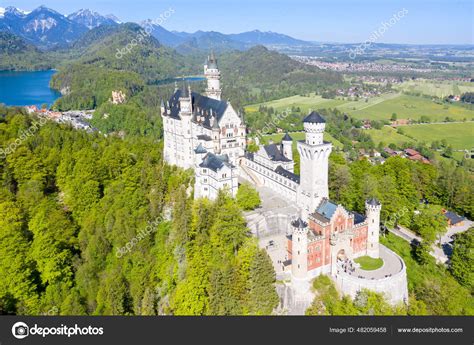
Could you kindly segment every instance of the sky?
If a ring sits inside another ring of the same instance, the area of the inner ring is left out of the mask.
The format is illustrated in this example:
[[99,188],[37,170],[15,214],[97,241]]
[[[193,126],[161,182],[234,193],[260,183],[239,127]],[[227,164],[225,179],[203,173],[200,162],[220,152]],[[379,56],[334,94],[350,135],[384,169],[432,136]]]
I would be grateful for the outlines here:
[[381,43],[437,44],[474,44],[474,1],[470,0],[219,0],[134,0],[130,1],[118,0],[0,0],[0,7],[14,6],[24,10],[31,10],[43,4],[63,14],[69,14],[81,8],[87,8],[103,14],[113,14],[123,21],[131,21],[138,22],[145,19],[155,19],[166,16],[162,26],[169,30],[192,32],[199,30],[233,33],[255,30],[279,32],[297,38],[311,41],[352,43],[367,41],[374,31],[378,29],[400,11],[405,14],[389,26],[385,24],[385,33],[376,40]]

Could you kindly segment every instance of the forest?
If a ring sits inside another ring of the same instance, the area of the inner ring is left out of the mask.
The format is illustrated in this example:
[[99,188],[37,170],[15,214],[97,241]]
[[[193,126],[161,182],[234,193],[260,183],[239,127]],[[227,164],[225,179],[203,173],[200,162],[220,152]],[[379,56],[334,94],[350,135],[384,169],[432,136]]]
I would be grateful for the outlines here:
[[[274,286],[275,276],[270,259],[249,234],[238,202],[224,193],[214,202],[192,200],[192,174],[163,164],[161,143],[150,137],[132,137],[121,138],[77,131],[69,127],[49,122],[0,160],[0,258],[0,314],[18,314],[31,315],[48,314],[52,309],[62,315],[249,315],[270,314],[279,302]],[[3,146],[16,140],[18,134],[28,129],[34,120],[16,108],[0,108],[0,141]]]

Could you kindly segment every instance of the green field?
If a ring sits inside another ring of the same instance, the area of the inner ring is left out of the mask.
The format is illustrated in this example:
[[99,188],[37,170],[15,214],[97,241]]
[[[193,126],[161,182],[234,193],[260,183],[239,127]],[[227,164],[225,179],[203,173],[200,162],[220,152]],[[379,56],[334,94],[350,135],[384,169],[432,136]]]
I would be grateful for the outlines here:
[[429,117],[432,122],[441,122],[447,117],[461,121],[465,118],[469,120],[474,119],[474,111],[456,104],[439,104],[425,98],[406,95],[399,95],[399,96],[356,111],[346,111],[352,116],[359,119],[389,120],[393,112],[397,114],[398,119],[418,119],[424,115]]
[[[343,148],[343,144],[329,134],[329,133],[325,132],[324,135],[324,140],[327,141],[331,142],[336,149],[341,149]],[[303,132],[291,132],[293,133],[289,133],[293,140],[293,145],[295,146],[297,141],[306,139],[305,138],[305,133]],[[265,135],[265,138],[273,141],[276,143],[280,143],[282,138],[285,135],[282,133],[277,134]]]
[[385,120],[389,120],[394,112],[397,114],[398,119],[410,119],[417,120],[424,115],[429,117],[432,122],[443,122],[447,116],[461,122],[463,119],[474,120],[474,110],[470,110],[458,104],[440,104],[426,98],[394,93],[389,93],[378,97],[371,98],[366,101],[362,99],[358,101],[354,101],[338,99],[324,99],[320,96],[312,94],[309,97],[297,96],[288,97],[273,101],[252,105],[245,107],[246,112],[257,112],[260,105],[268,106],[280,111],[293,107],[300,107],[303,114],[308,113],[310,109],[314,110],[326,108],[336,108],[343,112],[347,113],[358,119]]
[[[381,130],[373,129],[367,130],[376,145],[381,142],[387,145],[391,143],[399,145],[405,142],[424,142],[428,144],[435,140],[440,141],[443,139],[456,150],[471,149],[474,147],[474,122],[468,122],[464,123],[429,124],[403,126],[399,127],[403,130],[403,135],[399,134],[396,129],[385,125]],[[458,154],[460,159],[462,154]]]
[[404,92],[419,93],[430,96],[434,96],[442,98],[446,97],[450,95],[459,95],[466,92],[474,92],[474,87],[473,83],[454,81],[436,81],[424,79],[417,79],[415,80],[406,81],[400,84],[396,84],[392,86],[396,90]]
[[[405,142],[415,142],[414,140],[404,135],[398,134],[396,129],[388,126],[384,126],[381,130],[375,129],[371,129],[366,131],[371,136],[373,141],[377,146],[381,142],[387,146],[391,143],[398,145],[400,145]],[[403,126],[404,131],[408,126]]]
[[474,122],[467,122],[465,123],[454,123],[438,124],[416,125],[404,126],[402,127],[404,132],[407,136],[413,137],[422,142],[431,143],[432,141],[445,139],[454,149],[472,149],[474,146]]
[[307,97],[298,95],[284,98],[277,100],[256,104],[245,107],[245,112],[254,112],[258,111],[259,106],[263,106],[272,107],[276,110],[282,111],[292,107],[300,107],[303,114],[307,112],[311,109],[313,110],[327,108],[333,108],[339,105],[347,102],[347,101],[336,99],[325,99],[318,95],[312,93]]
[[363,257],[356,258],[354,261],[359,264],[360,264],[360,269],[369,271],[371,270],[375,270],[383,266],[383,260],[379,258],[374,258],[367,256],[361,256]]

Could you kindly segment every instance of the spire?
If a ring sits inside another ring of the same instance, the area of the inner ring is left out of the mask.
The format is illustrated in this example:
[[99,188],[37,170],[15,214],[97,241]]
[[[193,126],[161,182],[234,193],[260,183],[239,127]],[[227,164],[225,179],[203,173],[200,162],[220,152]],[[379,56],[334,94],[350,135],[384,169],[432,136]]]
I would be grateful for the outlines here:
[[181,93],[180,97],[189,97],[190,93],[190,88],[185,86],[187,85],[186,84],[183,80],[182,90],[181,88]]
[[219,130],[219,128],[217,116],[215,116],[214,119],[213,125],[213,129],[215,129]]
[[214,53],[214,50],[211,50],[210,56],[208,58],[208,68],[212,69],[216,69],[218,68],[217,64],[217,60]]
[[292,142],[293,140],[292,138],[288,133],[287,131],[285,135],[282,139],[282,143],[284,141],[288,141]]

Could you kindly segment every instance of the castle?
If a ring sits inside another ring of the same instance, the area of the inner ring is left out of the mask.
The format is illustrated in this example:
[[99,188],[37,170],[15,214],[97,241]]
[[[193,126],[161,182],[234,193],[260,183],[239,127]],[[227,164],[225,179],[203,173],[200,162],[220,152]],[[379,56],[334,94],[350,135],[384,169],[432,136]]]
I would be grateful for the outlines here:
[[[407,300],[406,270],[402,259],[379,243],[380,214],[382,205],[374,198],[367,200],[365,215],[350,211],[329,199],[328,182],[328,165],[332,144],[323,140],[326,122],[318,112],[312,112],[303,119],[305,139],[296,143],[300,159],[300,175],[294,174],[293,139],[287,133],[279,144],[260,145],[255,153],[246,152],[246,128],[242,114],[235,111],[230,103],[221,99],[220,74],[215,56],[211,53],[204,66],[204,74],[207,80],[205,96],[192,91],[189,86],[177,87],[169,100],[160,104],[164,130],[164,157],[167,163],[184,168],[193,168],[195,173],[194,197],[215,199],[220,189],[225,189],[234,197],[237,192],[239,179],[248,181],[256,186],[264,186],[300,211],[287,225],[285,250],[279,260],[274,261],[274,266],[285,274],[289,274],[294,288],[301,291],[309,290],[309,280],[320,274],[328,274],[332,276],[341,290],[353,296],[363,287],[389,294],[393,303]],[[353,260],[361,256],[380,257],[389,263],[389,269],[378,273],[384,275],[366,276],[359,270],[356,274]]]

